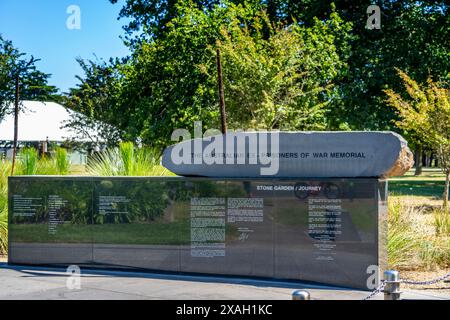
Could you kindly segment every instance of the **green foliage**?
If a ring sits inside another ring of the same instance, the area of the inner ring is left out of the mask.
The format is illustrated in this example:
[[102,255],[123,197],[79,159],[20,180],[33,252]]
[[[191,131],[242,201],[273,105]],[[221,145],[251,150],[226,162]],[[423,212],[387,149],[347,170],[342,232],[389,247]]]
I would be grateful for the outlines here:
[[433,213],[434,219],[434,221],[435,231],[437,235],[450,236],[450,215],[447,214],[444,210],[440,209],[434,209]]
[[8,242],[8,228],[7,230],[8,222],[8,201],[7,197],[8,183],[8,177],[11,171],[11,165],[9,162],[0,163],[0,254],[7,254],[8,245],[7,240]]
[[86,168],[87,174],[98,176],[160,176],[171,175],[170,172],[159,164],[159,158],[154,151],[148,148],[143,148],[135,149],[132,143],[128,142],[122,142],[119,147],[120,148],[108,149],[101,153],[95,154],[89,161]]
[[[437,80],[448,80],[450,71],[450,41],[450,21],[448,17],[450,9],[448,2],[428,0],[422,1],[408,0],[396,1],[384,0],[375,2],[368,0],[359,1],[335,0],[336,10],[345,21],[353,22],[353,32],[357,37],[350,42],[351,47],[349,63],[349,72],[345,80],[341,83],[342,97],[341,104],[337,103],[332,113],[337,119],[346,121],[352,130],[395,130],[392,121],[397,119],[394,109],[386,110],[383,94],[383,90],[389,87],[398,92],[404,92],[402,82],[397,76],[395,68],[404,70],[415,79],[423,83],[430,75]],[[311,24],[315,17],[323,20],[330,11],[329,2],[322,0],[301,0],[292,6],[288,6],[281,10],[281,15],[293,14],[295,18],[307,24]],[[379,5],[381,10],[381,30],[370,30],[366,28],[367,15],[366,10],[370,4]],[[290,0],[280,0],[284,3]]]
[[391,201],[389,204],[387,248],[388,256],[388,264],[390,268],[396,268],[409,267],[414,256],[418,245],[417,238],[412,229],[410,217],[411,212],[405,211],[406,208],[398,201]]
[[39,175],[56,175],[60,174],[55,158],[50,158],[46,157],[48,158],[40,158],[38,162],[36,174]]
[[403,82],[409,97],[405,98],[400,94],[395,92],[391,89],[385,90],[387,97],[387,103],[395,109],[399,115],[400,120],[396,122],[396,125],[407,132],[411,132],[422,141],[426,143],[429,147],[437,153],[440,165],[446,176],[446,181],[443,196],[443,209],[448,212],[449,185],[450,183],[450,90],[442,84],[433,82],[431,78],[428,80],[427,85],[421,85],[409,77],[405,72],[398,70],[398,73]]
[[[122,139],[134,141],[140,138],[144,144],[159,148],[168,145],[170,133],[176,127],[190,128],[194,120],[202,120],[206,129],[219,126],[215,54],[216,45],[222,49],[226,104],[228,109],[228,119],[231,127],[254,128],[353,130],[396,130],[391,121],[398,119],[393,109],[386,109],[382,91],[388,87],[403,93],[402,83],[396,74],[395,68],[401,68],[422,82],[431,74],[436,80],[448,80],[450,73],[450,42],[444,40],[450,37],[449,5],[440,1],[382,1],[378,3],[382,12],[381,30],[368,30],[366,8],[373,3],[368,0],[357,2],[337,0],[332,3],[322,0],[206,1],[126,0],[119,15],[130,20],[125,29],[128,44],[133,54],[124,62],[113,61],[108,65],[92,65],[84,81],[91,84],[79,104],[88,104],[90,99],[107,92],[113,93],[106,104],[93,99],[95,118],[118,127]],[[404,135],[417,145],[423,142],[407,130]],[[97,69],[107,71],[108,77],[91,78]]]
[[59,175],[65,175],[69,173],[70,167],[70,162],[68,158],[66,149],[64,148],[58,147],[56,148],[55,161],[57,170]]
[[49,74],[45,74],[37,69],[36,64],[37,60],[32,57],[29,59],[24,59],[25,54],[21,52],[13,46],[12,42],[5,39],[0,34],[0,122],[6,114],[11,111],[12,103],[15,97],[15,78],[19,76],[20,94],[20,100],[42,100],[46,101],[53,100],[58,100],[57,91],[56,87],[48,85]]
[[77,60],[85,75],[84,78],[77,76],[80,82],[76,88],[72,88],[68,97],[64,98],[63,104],[67,107],[78,112],[71,115],[71,121],[65,125],[76,132],[79,136],[84,137],[96,143],[96,137],[91,137],[89,132],[98,132],[99,137],[109,146],[116,146],[122,135],[125,135],[119,128],[124,128],[129,118],[130,110],[126,106],[121,104],[122,99],[121,96],[125,66],[118,61],[103,62],[99,63],[77,59]]
[[124,142],[119,145],[119,149],[122,162],[123,163],[123,167],[124,175],[130,175],[134,172],[134,168],[135,160],[134,162],[135,157],[134,152],[134,146],[132,142]]
[[442,210],[435,210],[433,214],[435,218],[433,222],[435,228],[434,232],[427,231],[427,227],[418,222],[417,218],[425,214],[424,210],[407,203],[405,200],[393,199],[389,203],[388,228],[388,242],[387,246],[388,256],[388,264],[390,268],[401,269],[411,269],[415,268],[430,269],[437,267],[447,268],[450,263],[450,238],[448,233],[444,234],[442,228],[448,227],[448,220],[446,227],[443,227],[443,220],[439,220],[439,230],[436,219],[445,219],[445,215]]
[[[392,124],[392,120],[397,118],[393,110],[386,110],[382,91],[388,87],[401,91],[403,86],[396,75],[395,68],[406,70],[411,76],[420,81],[425,81],[431,74],[435,80],[449,80],[450,72],[450,41],[450,22],[448,18],[450,7],[447,1],[426,0],[422,1],[408,0],[397,1],[385,0],[374,2],[370,0],[355,1],[335,0],[330,6],[330,1],[320,0],[234,0],[230,1],[208,0],[190,0],[191,7],[207,14],[215,10],[214,6],[219,3],[225,11],[233,4],[243,4],[256,12],[261,9],[265,10],[271,23],[275,24],[281,22],[287,26],[298,24],[307,27],[315,26],[317,19],[326,23],[335,10],[344,21],[352,24],[354,37],[348,37],[347,32],[335,32],[335,42],[340,59],[349,63],[343,70],[344,78],[340,79],[330,100],[327,115],[327,124],[330,129],[377,130],[395,129]],[[134,54],[138,54],[143,43],[162,41],[172,32],[170,23],[179,23],[179,18],[185,15],[185,11],[180,10],[180,4],[186,1],[151,0],[147,1],[133,0],[126,0],[118,17],[128,19],[125,28],[127,42]],[[373,4],[379,5],[381,10],[381,30],[370,30],[366,28],[367,18],[366,9]],[[191,39],[195,30],[186,29],[186,38]],[[201,29],[205,23],[194,20]],[[175,51],[173,54],[182,56],[184,51]],[[317,49],[326,43],[321,41],[317,43]],[[198,57],[192,56],[193,64]],[[120,3],[116,0],[109,0],[113,3]]]
[[[339,29],[344,34],[350,33],[350,25],[344,23],[336,13],[331,14],[330,19],[325,23],[316,19],[313,27],[305,28],[295,24],[288,27],[282,24],[272,25],[266,13],[262,12],[244,26],[238,15],[225,26],[221,26],[220,34],[223,40],[218,43],[223,59],[225,95],[231,128],[251,128],[295,130],[323,130],[327,125],[325,116],[326,106],[332,99],[335,80],[345,72],[346,63],[340,60],[335,41],[334,31]],[[214,73],[215,65],[211,65],[208,75]],[[214,50],[214,45],[210,48],[212,56]]]
[[24,148],[19,152],[18,156],[19,164],[18,169],[16,172],[20,175],[35,175],[37,171],[38,165],[38,153],[36,149],[34,148]]
[[450,237],[445,238],[437,237],[429,237],[422,240],[419,244],[418,255],[421,263],[421,267],[425,269],[435,269],[436,267],[447,268],[450,264]]
[[8,211],[9,210],[5,209],[1,211],[0,212],[0,255],[7,254],[8,252]]
[[222,49],[223,71],[228,122],[231,128],[302,129],[323,129],[328,126],[325,115],[331,108],[330,103],[340,94],[336,84],[346,74],[346,62],[340,57],[351,48],[342,39],[350,39],[350,24],[345,22],[334,11],[325,22],[317,20],[311,27],[294,24],[271,23],[263,7],[250,2],[240,6],[225,1],[219,6],[211,6],[210,10],[203,10],[191,2],[183,3],[179,2],[174,8],[176,14],[164,25],[164,36],[142,39],[128,60],[105,63],[79,62],[87,75],[77,88],[72,90],[66,105],[90,117],[115,126],[123,140],[138,141],[159,151],[172,142],[169,137],[175,128],[192,128],[193,121],[202,120],[205,129],[219,127],[219,114],[217,84],[216,47]]
[[38,156],[38,151],[34,148],[25,148],[21,150],[18,155],[18,165],[15,174],[22,175],[67,175],[70,170],[70,162],[67,155],[67,150],[58,146],[55,153],[52,157],[40,158]]

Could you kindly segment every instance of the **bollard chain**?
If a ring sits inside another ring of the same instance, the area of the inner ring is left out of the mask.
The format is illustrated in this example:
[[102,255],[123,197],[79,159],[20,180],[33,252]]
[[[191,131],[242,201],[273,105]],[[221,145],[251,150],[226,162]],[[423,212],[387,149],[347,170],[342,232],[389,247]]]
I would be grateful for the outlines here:
[[361,300],[368,300],[375,296],[376,295],[384,290],[386,283],[386,281],[385,280],[381,280],[381,282],[379,286],[375,289],[366,297]]
[[[445,280],[449,278],[450,278],[450,273],[444,275],[437,278],[425,281],[416,281],[405,279],[400,279],[399,282],[401,283],[413,285],[429,285],[437,283]],[[366,297],[361,300],[368,300],[372,298],[379,293],[383,292],[387,283],[389,283],[389,281],[383,280],[381,280],[380,285],[375,289]]]
[[450,273],[447,274],[437,278],[426,281],[416,281],[405,279],[400,279],[400,282],[403,283],[413,285],[431,285],[445,280],[448,278],[450,278]]

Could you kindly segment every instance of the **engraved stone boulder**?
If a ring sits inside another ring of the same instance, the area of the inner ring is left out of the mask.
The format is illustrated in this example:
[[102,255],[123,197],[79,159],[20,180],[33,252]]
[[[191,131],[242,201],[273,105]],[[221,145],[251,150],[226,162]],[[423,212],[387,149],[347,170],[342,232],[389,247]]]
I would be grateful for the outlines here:
[[230,132],[226,134],[186,140],[168,147],[163,153],[162,164],[171,171],[179,175],[188,176],[227,177],[317,177],[385,177],[402,175],[413,166],[413,156],[403,137],[393,132],[288,132],[266,131],[244,132]]

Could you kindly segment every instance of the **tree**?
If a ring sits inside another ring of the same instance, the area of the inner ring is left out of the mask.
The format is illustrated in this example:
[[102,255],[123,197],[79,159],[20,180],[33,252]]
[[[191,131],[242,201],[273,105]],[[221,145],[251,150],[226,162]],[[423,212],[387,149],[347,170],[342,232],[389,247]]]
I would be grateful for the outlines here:
[[448,213],[448,205],[450,174],[450,90],[441,83],[434,82],[430,77],[425,85],[420,85],[404,72],[398,69],[398,73],[403,82],[409,97],[408,99],[404,98],[399,94],[390,89],[386,90],[388,104],[395,108],[400,118],[396,123],[397,126],[405,131],[412,132],[416,135],[438,154],[440,164],[446,176],[445,185],[445,189],[443,195],[443,207]]
[[[367,0],[358,1],[342,0],[334,0],[336,11],[344,21],[352,23],[355,37],[348,43],[351,47],[349,62],[349,71],[344,81],[340,82],[341,100],[335,102],[333,117],[347,123],[352,130],[398,130],[393,124],[397,117],[394,111],[385,108],[383,89],[391,88],[398,92],[404,90],[403,85],[396,73],[395,68],[402,69],[419,82],[425,82],[430,74],[435,80],[449,81],[450,63],[450,21],[449,17],[450,5],[448,1],[438,0],[381,0],[377,1]],[[312,25],[315,19],[324,20],[330,14],[331,8],[327,0],[279,0],[278,19],[289,19],[293,17],[307,25]],[[381,30],[370,30],[366,28],[367,17],[366,10],[370,4],[377,4],[381,10]]]
[[[178,16],[177,10],[179,5],[184,2],[180,0],[149,0],[145,1],[139,0],[126,0],[119,14],[119,18],[127,18],[129,22],[124,27],[126,34],[126,42],[131,46],[139,45],[143,41],[153,40],[164,35],[167,30],[167,23]],[[209,11],[213,9],[214,5],[220,4],[223,1],[217,0],[188,0],[199,9]],[[116,4],[119,0],[110,0],[111,4]]]
[[134,141],[141,138],[143,143],[161,149],[170,143],[171,132],[177,128],[191,128],[194,121],[202,121],[205,128],[220,128],[217,86],[216,48],[220,48],[223,56],[223,71],[228,122],[231,128],[323,129],[328,125],[325,119],[328,104],[336,95],[335,82],[344,74],[346,62],[340,60],[339,50],[345,50],[345,43],[338,49],[338,40],[347,35],[351,27],[334,14],[325,22],[319,20],[310,28],[298,25],[272,24],[264,8],[223,2],[222,6],[216,6],[210,11],[201,10],[194,3],[177,5],[178,15],[165,25],[165,36],[141,42],[139,48],[135,48],[125,67],[121,69],[121,83],[116,100],[110,104],[111,114],[120,120],[118,124],[127,140]]
[[11,104],[14,99],[15,90],[14,85],[14,79],[13,75],[15,68],[15,63],[20,56],[18,50],[13,47],[11,42],[3,39],[0,34],[0,122],[11,108]]
[[[119,106],[121,90],[123,83],[123,70],[126,66],[119,61],[111,60],[107,63],[102,61],[86,61],[79,58],[77,61],[81,67],[84,73],[84,78],[77,76],[77,78],[80,82],[76,88],[71,88],[69,94],[63,99],[63,104],[76,112],[66,126],[71,128],[81,136],[88,138],[93,143],[98,143],[97,139],[100,138],[109,146],[117,146],[124,134],[121,129],[127,120],[127,113],[126,106]],[[95,132],[100,135],[96,137],[90,136],[89,132]]]
[[15,81],[18,75],[20,82],[20,96],[21,100],[30,100],[53,101],[59,99],[57,87],[48,85],[48,81],[51,75],[38,70],[36,64],[38,60],[33,57],[25,58],[26,54],[21,52],[13,45],[11,41],[4,39],[0,34],[0,122],[5,115],[13,111],[12,103],[15,99],[16,88],[15,87]]
[[[18,116],[21,106],[20,101],[25,99],[32,100],[42,100],[46,101],[56,99],[57,88],[53,86],[49,86],[47,82],[50,75],[37,70],[35,63],[39,60],[32,56],[28,59],[24,59],[25,53],[22,53],[14,47],[11,41],[4,40],[0,34],[0,122],[7,113],[12,111],[14,114],[14,131],[13,154],[11,175],[14,171],[14,168],[17,148],[18,130]],[[14,101],[14,108],[10,107]]]
[[224,59],[224,67],[226,94],[228,109],[231,114],[232,126],[237,128],[299,130],[324,130],[328,124],[326,113],[329,111],[327,107],[336,95],[335,84],[345,74],[347,65],[346,61],[341,60],[338,51],[335,34],[339,33],[343,36],[349,36],[351,25],[346,24],[334,11],[326,22],[316,20],[312,27],[306,28],[296,23],[285,25],[281,23],[272,24],[267,13],[263,10],[260,15],[248,25],[244,25],[238,17],[221,30],[221,39],[219,43]]
[[[335,10],[344,21],[352,23],[354,37],[347,37],[345,33],[339,39],[339,34],[335,34],[338,54],[341,60],[348,61],[348,68],[343,78],[339,79],[334,87],[335,95],[329,104],[327,129],[381,130],[397,130],[392,124],[397,116],[393,110],[386,110],[383,99],[383,89],[392,88],[397,91],[404,89],[395,72],[395,67],[407,71],[409,75],[422,82],[431,74],[435,80],[449,80],[450,66],[450,42],[445,40],[450,38],[449,2],[441,0],[381,0],[376,2],[369,0],[356,1],[344,0],[334,0]],[[144,40],[165,38],[170,31],[170,22],[179,17],[178,6],[183,0],[127,0],[120,13],[120,17],[129,19],[129,23],[125,28],[128,42],[138,47]],[[314,25],[317,19],[326,23],[333,10],[329,0],[234,0],[230,1],[210,0],[191,0],[195,7],[205,12],[211,12],[217,3],[224,7],[230,3],[237,4],[244,4],[257,10],[261,8],[265,9],[271,23],[281,22],[286,25],[292,24],[296,21],[303,26],[310,27]],[[378,4],[381,9],[382,26],[380,30],[367,30],[366,25],[368,16],[366,10],[371,4]],[[420,148],[420,141],[412,141],[414,145]],[[351,50],[346,50],[349,45]]]

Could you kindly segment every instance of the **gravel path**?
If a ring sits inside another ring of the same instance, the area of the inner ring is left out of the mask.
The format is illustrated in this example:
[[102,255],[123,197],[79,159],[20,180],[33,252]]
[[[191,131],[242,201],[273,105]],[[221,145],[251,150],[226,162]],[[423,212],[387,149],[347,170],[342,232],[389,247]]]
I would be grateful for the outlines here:
[[[450,279],[445,280],[438,283],[431,285],[426,285],[424,286],[420,285],[416,285],[402,284],[401,287],[403,289],[409,289],[419,291],[425,293],[433,293],[449,295],[450,297]],[[432,271],[400,271],[400,278],[405,279],[416,281],[426,281],[432,279],[437,278],[446,274],[450,272],[450,268],[446,270]]]

